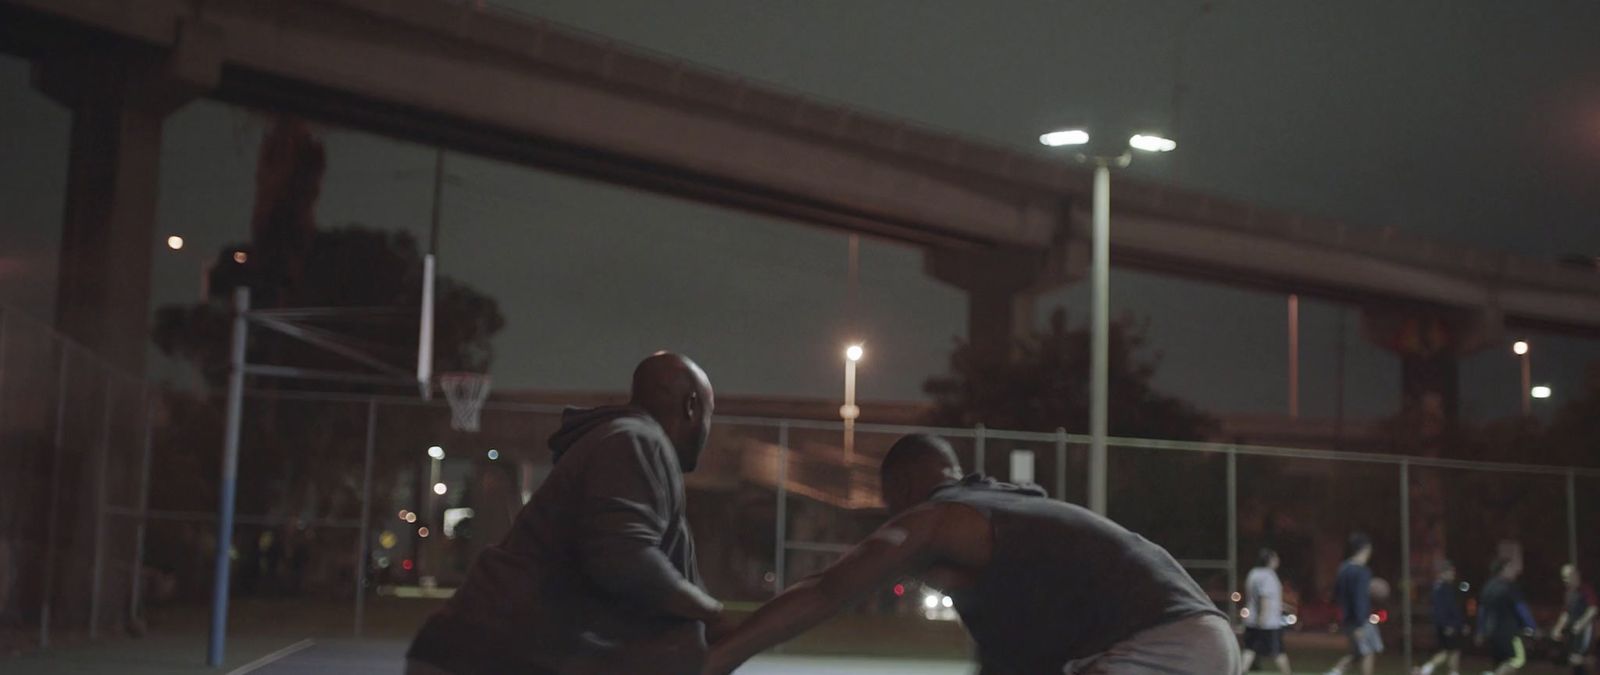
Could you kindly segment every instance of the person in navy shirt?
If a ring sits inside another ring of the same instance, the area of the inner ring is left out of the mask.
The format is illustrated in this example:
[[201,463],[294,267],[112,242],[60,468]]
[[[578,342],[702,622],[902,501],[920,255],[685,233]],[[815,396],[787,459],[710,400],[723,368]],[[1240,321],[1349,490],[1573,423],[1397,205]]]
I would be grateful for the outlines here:
[[1372,552],[1371,538],[1362,533],[1353,533],[1347,544],[1347,558],[1338,571],[1334,589],[1334,597],[1341,610],[1340,628],[1348,639],[1350,651],[1329,671],[1329,675],[1342,675],[1352,662],[1359,660],[1362,675],[1373,675],[1376,657],[1385,649],[1376,626],[1369,620],[1372,613],[1371,590],[1373,575],[1368,565]]
[[1561,577],[1567,591],[1564,609],[1552,631],[1552,637],[1558,642],[1567,637],[1568,664],[1572,667],[1572,675],[1588,675],[1595,665],[1591,653],[1595,636],[1594,620],[1597,613],[1596,597],[1592,588],[1584,584],[1575,566],[1568,563],[1561,568]]
[[1453,563],[1448,560],[1442,560],[1438,563],[1436,580],[1430,592],[1432,612],[1431,616],[1435,628],[1437,652],[1429,661],[1415,671],[1420,675],[1432,675],[1438,667],[1448,663],[1450,675],[1458,675],[1462,644],[1467,627],[1466,617],[1460,602],[1460,590],[1457,585],[1457,575]]

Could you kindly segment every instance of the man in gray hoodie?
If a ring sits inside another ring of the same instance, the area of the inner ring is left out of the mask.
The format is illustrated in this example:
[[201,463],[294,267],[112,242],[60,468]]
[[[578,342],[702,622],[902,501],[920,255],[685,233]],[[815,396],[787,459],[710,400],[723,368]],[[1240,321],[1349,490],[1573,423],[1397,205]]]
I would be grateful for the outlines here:
[[706,652],[705,625],[720,618],[722,606],[701,588],[692,538],[685,516],[683,472],[693,470],[708,439],[714,392],[704,372],[685,356],[661,352],[642,361],[634,372],[631,400],[626,406],[566,410],[561,429],[549,439],[555,467],[518,515],[505,540],[481,553],[455,597],[425,622],[408,651],[408,673],[470,675],[482,673],[697,673]]

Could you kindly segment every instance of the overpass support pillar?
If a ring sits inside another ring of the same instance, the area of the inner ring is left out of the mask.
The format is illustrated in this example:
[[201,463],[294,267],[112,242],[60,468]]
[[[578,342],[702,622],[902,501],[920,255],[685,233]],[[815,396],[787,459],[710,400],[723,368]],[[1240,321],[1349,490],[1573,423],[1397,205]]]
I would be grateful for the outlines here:
[[1036,325],[1035,299],[1038,294],[1069,282],[1082,267],[1081,261],[1069,257],[1070,249],[1065,244],[1051,249],[1014,247],[975,250],[931,249],[924,254],[924,271],[934,278],[962,289],[968,293],[968,343],[982,359],[1008,360],[1017,352],[1017,339],[1031,333]]
[[1463,310],[1459,311],[1404,308],[1365,308],[1362,315],[1363,331],[1370,341],[1396,354],[1401,360],[1402,413],[1420,417],[1424,424],[1420,429],[1423,437],[1437,436],[1444,426],[1457,420],[1459,412],[1459,357],[1486,347],[1503,334],[1503,324],[1500,317],[1490,312]]
[[72,119],[63,229],[59,260],[56,327],[114,365],[136,374],[143,373],[149,332],[150,294],[163,122],[169,113],[215,84],[220,71],[220,40],[214,32],[181,26],[179,43],[169,51],[113,47],[92,47],[44,56],[33,65],[33,86],[72,111]]
[[[1500,317],[1490,312],[1433,310],[1409,308],[1368,308],[1363,311],[1363,329],[1369,340],[1400,356],[1402,372],[1401,433],[1412,454],[1434,457],[1447,453],[1451,435],[1447,433],[1459,417],[1459,357],[1490,345],[1503,331]],[[1447,549],[1446,502],[1448,497],[1441,472],[1434,470],[1414,470],[1404,475],[1409,493],[1409,542],[1412,550],[1410,579],[1428,579],[1433,575],[1436,561],[1444,556]]]

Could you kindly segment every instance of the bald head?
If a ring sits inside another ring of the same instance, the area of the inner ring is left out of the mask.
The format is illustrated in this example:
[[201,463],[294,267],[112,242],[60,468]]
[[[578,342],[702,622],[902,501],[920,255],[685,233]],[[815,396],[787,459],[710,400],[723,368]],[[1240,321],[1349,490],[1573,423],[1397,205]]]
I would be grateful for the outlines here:
[[885,456],[880,468],[881,489],[890,514],[896,514],[923,501],[941,484],[961,478],[960,464],[952,447],[943,438],[929,434],[910,434],[896,442]]
[[668,352],[658,352],[641,361],[634,370],[630,404],[644,410],[660,424],[673,444],[684,471],[692,471],[708,438],[714,399],[713,389],[704,371],[690,359],[682,355]]

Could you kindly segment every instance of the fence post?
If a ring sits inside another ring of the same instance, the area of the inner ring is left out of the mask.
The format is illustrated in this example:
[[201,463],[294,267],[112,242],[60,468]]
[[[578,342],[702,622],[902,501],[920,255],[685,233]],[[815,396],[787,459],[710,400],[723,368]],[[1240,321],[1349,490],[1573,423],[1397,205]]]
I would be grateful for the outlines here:
[[364,622],[365,588],[368,563],[367,549],[370,539],[371,495],[371,487],[374,457],[377,408],[377,399],[368,400],[368,409],[362,484],[359,533],[356,548],[354,635],[358,638],[362,637]]
[[91,640],[97,639],[102,602],[105,548],[105,529],[107,477],[110,449],[110,430],[112,418],[112,386],[110,373],[105,376],[102,400],[102,427],[98,447],[94,483],[95,488],[94,527],[94,539],[92,543],[92,562],[88,635]]
[[1409,668],[1413,662],[1413,643],[1412,630],[1413,626],[1410,511],[1410,485],[1409,460],[1402,459],[1399,472],[1400,487],[1401,569],[1402,578],[1400,588],[1402,596],[1403,654],[1405,666]]
[[55,428],[53,436],[50,482],[47,494],[47,506],[48,510],[45,549],[46,565],[40,623],[40,649],[49,647],[54,591],[55,571],[57,567],[58,496],[63,452],[70,355],[68,343],[57,341],[60,352]]
[[986,473],[986,447],[985,428],[983,424],[979,424],[974,427],[975,437],[975,465],[973,471],[976,473]]
[[1229,446],[1226,456],[1226,480],[1227,544],[1228,580],[1230,607],[1229,618],[1230,624],[1239,620],[1238,602],[1234,600],[1239,589],[1238,578],[1237,489],[1237,472],[1236,467],[1237,455],[1234,447]]
[[774,596],[782,592],[785,586],[787,539],[786,521],[787,517],[787,491],[788,441],[788,421],[779,421],[778,434],[778,447],[776,477],[775,539]]
[[1569,562],[1575,566],[1578,564],[1579,555],[1577,535],[1576,482],[1576,473],[1574,469],[1569,468],[1566,473],[1567,513]]
[[1065,428],[1057,427],[1056,432],[1055,449],[1056,459],[1055,478],[1056,498],[1062,501],[1067,501],[1065,492],[1066,486],[1067,438]]
[[147,386],[143,388],[144,432],[140,479],[138,491],[138,515],[135,524],[135,542],[130,583],[130,597],[129,616],[131,621],[140,621],[142,602],[142,567],[146,535],[148,503],[149,499],[149,480],[152,457],[153,431],[155,407],[153,400],[153,390]]
[[230,584],[230,557],[235,511],[235,494],[238,466],[238,449],[241,427],[250,295],[248,286],[235,289],[225,435],[219,485],[218,517],[207,663],[211,667],[219,667],[224,659],[226,629]]

